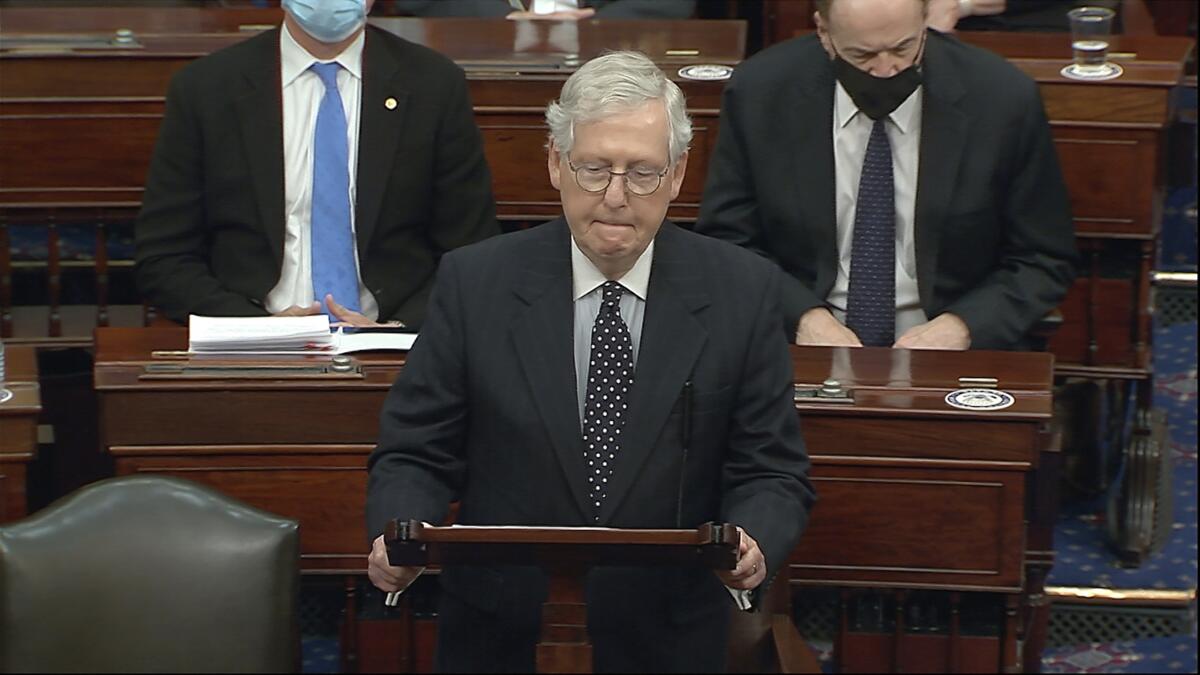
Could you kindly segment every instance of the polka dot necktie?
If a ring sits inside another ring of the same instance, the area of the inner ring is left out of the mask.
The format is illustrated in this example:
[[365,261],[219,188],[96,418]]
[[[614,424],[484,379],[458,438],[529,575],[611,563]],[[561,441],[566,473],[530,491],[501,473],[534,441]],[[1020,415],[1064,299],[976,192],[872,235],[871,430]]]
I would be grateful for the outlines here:
[[886,118],[874,122],[864,159],[857,198],[853,233],[847,306],[847,324],[865,346],[891,346],[895,341],[895,208],[892,155],[885,125]]
[[602,285],[602,304],[593,327],[592,333],[583,425],[583,436],[588,485],[593,521],[598,523],[602,505],[606,498],[614,461],[619,451],[621,434],[627,418],[627,396],[633,381],[633,353],[630,332],[620,313],[620,300],[625,289],[615,281],[609,281]]

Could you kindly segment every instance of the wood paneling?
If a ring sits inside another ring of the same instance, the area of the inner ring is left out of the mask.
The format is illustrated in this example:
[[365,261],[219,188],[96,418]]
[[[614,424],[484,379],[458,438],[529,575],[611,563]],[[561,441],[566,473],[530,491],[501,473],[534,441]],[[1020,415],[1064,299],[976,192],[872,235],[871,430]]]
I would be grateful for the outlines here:
[[0,379],[0,390],[7,389],[13,395],[0,404],[0,523],[23,518],[27,512],[27,465],[37,456],[37,421],[41,408],[36,355],[33,349],[27,346],[7,344],[5,348],[5,377]]

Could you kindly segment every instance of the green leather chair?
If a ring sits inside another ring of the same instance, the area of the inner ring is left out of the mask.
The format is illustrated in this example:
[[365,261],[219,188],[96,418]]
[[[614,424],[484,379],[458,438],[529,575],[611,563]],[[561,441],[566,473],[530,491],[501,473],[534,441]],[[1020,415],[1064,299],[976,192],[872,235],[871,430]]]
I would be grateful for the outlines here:
[[298,591],[299,587],[298,523],[255,509],[197,483],[154,475],[108,479],[88,486],[23,520],[0,527],[0,672],[265,672],[299,671]]

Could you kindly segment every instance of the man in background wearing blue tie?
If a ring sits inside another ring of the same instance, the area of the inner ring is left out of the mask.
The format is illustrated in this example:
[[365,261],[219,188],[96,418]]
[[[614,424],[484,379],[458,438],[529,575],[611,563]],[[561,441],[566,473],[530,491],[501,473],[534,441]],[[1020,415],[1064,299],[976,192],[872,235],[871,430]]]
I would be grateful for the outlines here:
[[1000,57],[926,28],[927,0],[817,0],[817,34],[774,45],[740,65],[723,95],[720,133],[710,165],[697,230],[751,248],[776,261],[788,273],[782,296],[786,331],[800,344],[891,346],[916,349],[1008,349],[1024,347],[1029,329],[1062,299],[1074,274],[1075,244],[1068,199],[1037,85]]
[[415,328],[422,322],[437,263],[446,251],[497,234],[490,176],[462,71],[445,57],[364,23],[373,0],[283,0],[284,25],[188,64],[172,80],[136,230],[137,278],[144,297],[171,319],[182,321],[190,314],[230,316],[329,314],[332,319],[358,325],[392,322]]
[[[724,670],[733,605],[781,570],[805,526],[814,495],[794,404],[790,355],[778,330],[779,270],[755,254],[677,227],[664,218],[684,179],[691,128],[681,91],[646,56],[628,51],[594,58],[570,77],[546,114],[549,130],[548,179],[560,193],[564,217],[529,230],[505,235],[447,254],[439,271],[425,327],[384,405],[378,446],[370,458],[366,524],[374,540],[367,574],[384,592],[401,590],[420,570],[389,566],[381,534],[389,518],[442,523],[451,501],[459,501],[459,524],[693,528],[709,520],[739,525],[744,534],[735,570],[601,567],[591,571],[587,584],[588,623],[596,672],[706,672]],[[532,672],[547,578],[537,567],[446,566],[442,571],[436,663],[440,672]]]

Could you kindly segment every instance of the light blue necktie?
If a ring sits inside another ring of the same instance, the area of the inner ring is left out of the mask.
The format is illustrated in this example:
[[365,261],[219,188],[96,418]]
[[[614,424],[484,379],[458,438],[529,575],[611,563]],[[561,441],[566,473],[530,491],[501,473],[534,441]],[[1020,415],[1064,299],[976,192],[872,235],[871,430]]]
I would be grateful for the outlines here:
[[349,194],[347,123],[337,85],[337,76],[340,66],[336,63],[316,63],[310,67],[321,79],[326,88],[319,109],[315,128],[311,227],[311,253],[312,277],[315,299],[324,306],[325,294],[332,294],[335,301],[348,309],[358,312],[360,307]]

